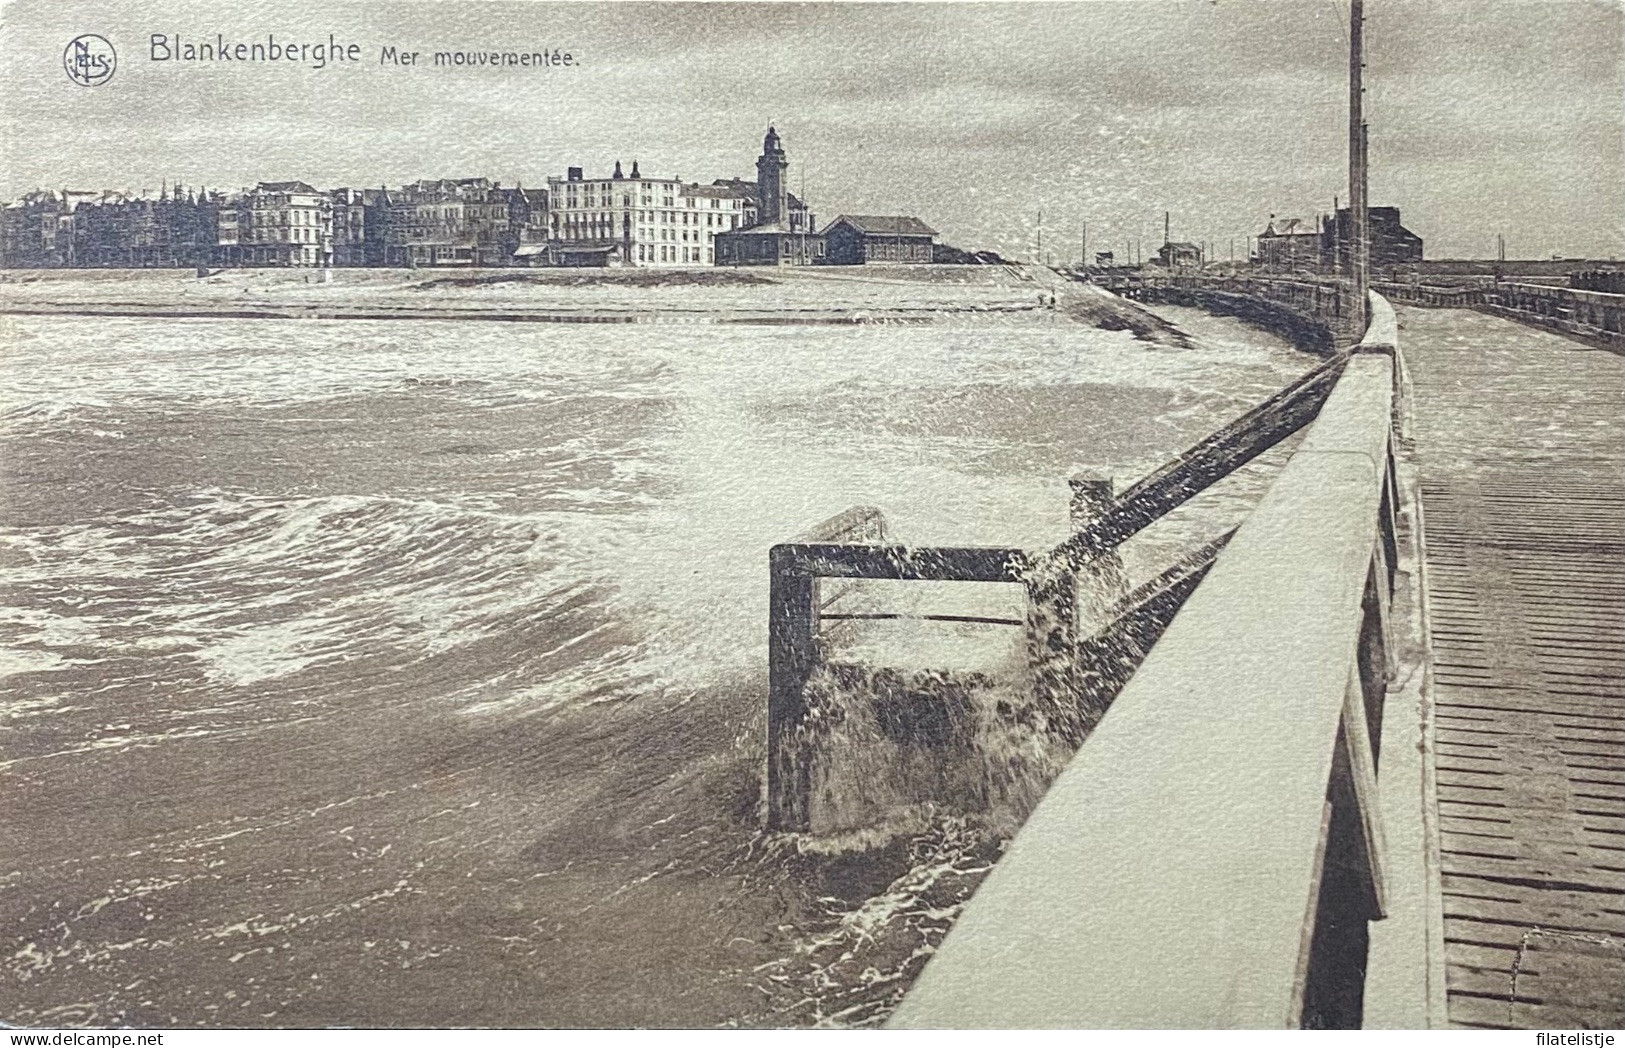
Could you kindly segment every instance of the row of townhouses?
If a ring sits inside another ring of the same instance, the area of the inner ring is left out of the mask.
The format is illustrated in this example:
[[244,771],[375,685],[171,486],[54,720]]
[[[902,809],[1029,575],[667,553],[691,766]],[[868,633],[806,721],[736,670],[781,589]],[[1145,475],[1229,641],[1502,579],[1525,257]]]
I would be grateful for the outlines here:
[[543,188],[505,187],[486,178],[425,180],[399,187],[318,189],[303,182],[263,182],[237,193],[164,186],[156,197],[41,189],[5,206],[0,219],[0,267],[276,267],[596,266],[675,267],[932,262],[936,251],[936,233],[914,216],[841,215],[819,231],[814,213],[787,188],[789,163],[776,129],[768,128],[754,181],[723,179],[707,184],[643,175],[634,160],[628,173],[617,160],[609,177],[588,178],[575,166]]

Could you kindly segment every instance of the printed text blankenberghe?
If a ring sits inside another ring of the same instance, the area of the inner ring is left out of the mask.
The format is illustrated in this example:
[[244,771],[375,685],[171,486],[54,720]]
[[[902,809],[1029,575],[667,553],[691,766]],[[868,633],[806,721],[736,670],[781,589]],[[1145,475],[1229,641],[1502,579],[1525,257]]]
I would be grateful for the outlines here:
[[344,62],[361,62],[361,44],[342,44],[331,34],[322,42],[278,40],[273,33],[251,41],[230,40],[217,33],[210,39],[183,38],[181,34],[156,34],[151,34],[149,56],[152,61],[170,61],[220,64],[294,62],[320,69]]
[[[234,40],[217,33],[211,38],[155,33],[149,36],[149,59],[156,62],[204,63],[214,65],[262,63],[295,63],[322,70],[331,65],[358,64],[362,61],[362,44],[340,42],[330,33],[324,41],[278,39],[274,34],[250,40]],[[572,67],[581,64],[575,55],[562,49],[492,50],[437,50],[426,53],[386,45],[379,51],[379,64],[387,66],[432,66],[444,68],[512,67],[533,68]]]

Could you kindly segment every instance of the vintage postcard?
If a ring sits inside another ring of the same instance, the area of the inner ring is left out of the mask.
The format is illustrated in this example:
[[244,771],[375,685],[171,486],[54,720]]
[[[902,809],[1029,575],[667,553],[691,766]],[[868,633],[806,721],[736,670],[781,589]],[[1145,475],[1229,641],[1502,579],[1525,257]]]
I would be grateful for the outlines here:
[[0,18],[0,876],[0,1036],[71,1030],[569,1028],[1588,1028],[1625,1026],[1625,17],[1618,0],[1073,0],[1039,3],[4,0]]

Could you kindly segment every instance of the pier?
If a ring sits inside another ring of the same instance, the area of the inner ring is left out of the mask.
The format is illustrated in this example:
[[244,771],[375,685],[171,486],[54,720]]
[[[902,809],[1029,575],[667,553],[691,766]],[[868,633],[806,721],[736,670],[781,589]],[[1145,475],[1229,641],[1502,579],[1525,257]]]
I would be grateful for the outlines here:
[[[1303,443],[1014,840],[891,1021],[898,1027],[1609,1027],[1625,1022],[1625,530],[1625,361],[1540,320],[1473,308],[1391,308],[1377,297],[1371,325]],[[1340,314],[1303,287],[1253,288],[1189,279],[1132,288],[1133,298],[1188,301],[1266,319],[1321,322],[1330,341]]]

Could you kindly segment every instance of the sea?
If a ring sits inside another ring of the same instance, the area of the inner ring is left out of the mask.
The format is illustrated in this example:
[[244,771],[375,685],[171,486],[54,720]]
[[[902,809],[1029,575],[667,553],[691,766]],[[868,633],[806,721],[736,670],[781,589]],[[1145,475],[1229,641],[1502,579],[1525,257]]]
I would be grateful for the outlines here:
[[[826,801],[847,814],[836,833],[763,831],[768,550],[854,505],[879,507],[896,542],[1045,548],[1067,535],[1068,476],[1089,469],[1129,483],[1310,368],[1316,361],[1240,322],[1167,307],[1188,346],[1100,330],[1041,309],[989,317],[953,313],[909,323],[525,323],[451,319],[357,320],[0,315],[0,1022],[24,1026],[369,1027],[863,1027],[883,1022],[1067,754],[1043,746],[1001,750],[1001,774],[1023,788],[889,805],[898,770],[843,759]],[[1019,627],[913,619],[855,639],[847,659],[873,668],[978,674],[996,688],[1023,651]],[[1192,502],[1123,549],[1127,574],[1138,582],[1241,519],[1280,463],[1274,453]],[[885,583],[870,598],[896,607],[1020,617],[1019,598],[996,585]]]

